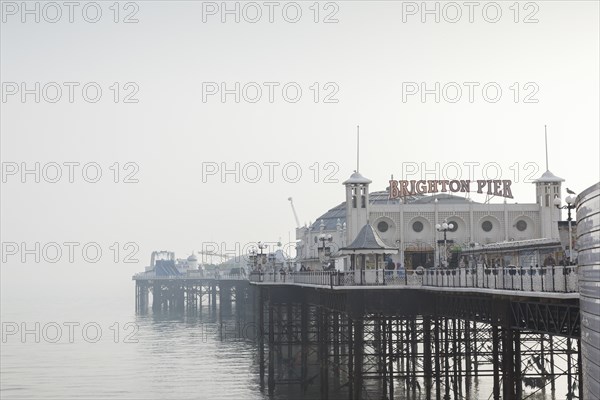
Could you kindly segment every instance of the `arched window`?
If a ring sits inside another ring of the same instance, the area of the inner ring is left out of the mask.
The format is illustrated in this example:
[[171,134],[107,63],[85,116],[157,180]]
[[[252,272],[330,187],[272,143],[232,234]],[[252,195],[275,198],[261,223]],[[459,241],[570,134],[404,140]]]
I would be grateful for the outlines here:
[[366,191],[365,187],[362,187],[361,190],[361,208],[366,208]]

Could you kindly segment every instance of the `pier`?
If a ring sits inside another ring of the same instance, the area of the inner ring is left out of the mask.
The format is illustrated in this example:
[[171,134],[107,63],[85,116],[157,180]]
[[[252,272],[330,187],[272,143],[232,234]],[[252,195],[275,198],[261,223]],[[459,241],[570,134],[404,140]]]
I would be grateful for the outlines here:
[[[577,218],[577,264],[554,261],[548,249],[556,245],[553,239],[529,239],[525,241],[493,243],[480,249],[475,246],[469,248],[467,261],[450,268],[451,263],[438,263],[433,267],[396,268],[389,260],[382,269],[380,261],[397,250],[385,243],[368,222],[351,234],[355,241],[341,249],[349,258],[343,270],[293,271],[273,264],[258,263],[250,275],[218,274],[206,276],[196,270],[182,274],[166,265],[136,275],[136,309],[142,313],[151,306],[155,310],[199,310],[204,303],[216,310],[237,310],[254,327],[261,388],[271,398],[370,399],[473,399],[516,400],[530,397],[560,399],[599,399],[600,301],[598,291],[600,279],[600,184],[594,184],[576,198]],[[348,183],[366,185],[371,181],[355,175]],[[325,245],[332,235],[321,234],[323,255],[327,254]],[[553,185],[559,180],[547,172],[544,179]],[[508,254],[518,265],[499,263]],[[334,228],[343,233],[343,225],[336,223]],[[350,197],[349,208],[359,203]],[[359,193],[349,186],[348,194]]]
[[186,276],[154,276],[150,272],[135,275],[137,308],[192,310],[205,305],[224,309],[252,307],[251,320],[258,328],[257,342],[261,384],[267,394],[287,393],[325,399],[456,399],[469,398],[479,378],[491,380],[491,392],[482,397],[497,399],[522,399],[525,392],[555,391],[558,383],[569,393],[556,393],[557,397],[583,398],[581,376],[579,291],[576,266],[562,266],[512,269],[506,268],[485,268],[480,265],[476,268],[416,270],[399,275],[397,271],[373,270],[340,273],[336,272],[254,273],[247,278],[237,275],[224,275],[208,277]]

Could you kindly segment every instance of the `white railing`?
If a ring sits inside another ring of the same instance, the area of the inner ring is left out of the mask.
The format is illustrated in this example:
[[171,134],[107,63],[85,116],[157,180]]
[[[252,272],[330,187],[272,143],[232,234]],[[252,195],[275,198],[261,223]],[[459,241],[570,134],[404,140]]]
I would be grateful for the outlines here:
[[258,272],[250,274],[250,282],[265,283],[307,284],[313,285],[334,287],[345,286],[391,286],[477,288],[501,290],[540,292],[578,292],[577,266],[521,267],[496,267],[492,268],[479,265],[478,267],[450,269],[420,269],[416,271],[392,270],[367,270],[344,272],[333,271],[293,272]]
[[578,292],[577,266],[517,267],[512,266],[506,267],[486,267],[479,264],[477,267],[452,269],[430,269],[425,271],[424,280],[424,285],[428,286],[482,288],[502,290],[529,291],[534,292]]
[[577,266],[519,267],[489,267],[482,265],[474,267],[451,269],[443,269],[437,268],[412,270],[406,272],[402,269],[398,270],[367,270],[343,272],[333,271],[285,272],[253,272],[248,278],[243,274],[213,273],[200,273],[194,272],[180,275],[162,276],[156,276],[155,272],[142,272],[133,276],[133,280],[196,280],[200,279],[215,280],[229,280],[244,281],[249,279],[251,282],[268,283],[304,284],[333,287],[370,286],[391,286],[473,288],[519,291],[564,293],[579,292]]
[[281,283],[286,283],[305,284],[325,286],[366,286],[405,285],[420,286],[422,283],[422,276],[415,271],[409,271],[407,275],[403,270],[362,270],[345,272],[331,271],[291,272],[293,273],[282,272],[250,273],[250,282]]
[[161,275],[157,276],[153,270],[152,272],[141,272],[136,274],[131,278],[134,280],[205,280],[238,280],[247,281],[248,279],[245,275],[241,274],[217,273],[211,273],[189,272],[187,274],[175,275]]

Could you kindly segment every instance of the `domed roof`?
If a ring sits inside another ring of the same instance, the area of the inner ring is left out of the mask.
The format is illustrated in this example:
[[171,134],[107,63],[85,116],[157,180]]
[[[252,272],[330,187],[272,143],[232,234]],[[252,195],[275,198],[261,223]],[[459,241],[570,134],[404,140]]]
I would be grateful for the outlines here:
[[344,185],[351,184],[369,184],[373,182],[370,179],[366,178],[360,174],[361,173],[355,171],[347,180],[343,182]]
[[447,193],[438,193],[427,196],[423,196],[411,202],[415,204],[426,204],[433,203],[437,200],[441,204],[468,204],[470,203],[479,204],[479,203],[471,200],[463,196],[459,196]]
[[[410,195],[403,198],[404,204],[422,204],[433,203],[437,198],[440,204],[467,204],[472,201],[463,197],[450,194],[438,193],[440,194],[428,195],[420,194]],[[325,230],[336,230],[338,221],[342,224],[347,221],[345,213],[346,202],[342,202],[319,217],[315,221],[310,227],[313,230],[319,230],[322,222]],[[387,204],[389,205],[398,204],[399,199],[390,199],[388,190],[369,193],[369,203],[377,205]],[[479,202],[472,202],[476,204]]]
[[187,261],[194,262],[194,261],[198,261],[198,257],[197,259],[196,255],[192,254],[187,258]]
[[551,172],[548,169],[547,171],[543,173],[541,177],[534,181],[536,183],[552,183],[562,182],[566,181],[562,178],[556,176]]

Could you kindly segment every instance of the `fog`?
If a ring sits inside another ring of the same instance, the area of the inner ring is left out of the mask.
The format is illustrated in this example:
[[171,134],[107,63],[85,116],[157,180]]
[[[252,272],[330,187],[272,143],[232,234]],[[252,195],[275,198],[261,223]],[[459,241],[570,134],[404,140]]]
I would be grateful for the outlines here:
[[[536,195],[532,182],[546,170],[544,133],[547,126],[549,170],[566,180],[563,186],[579,192],[599,180],[599,4],[591,1],[562,1],[482,3],[473,9],[461,3],[426,3],[439,14],[428,14],[420,2],[359,1],[278,3],[272,7],[263,3],[229,3],[213,2],[143,1],[126,3],[79,3],[73,10],[61,3],[27,3],[29,14],[21,2],[3,2],[0,34],[2,192],[0,198],[2,248],[1,291],[3,321],[82,320],[114,310],[117,319],[133,313],[133,274],[147,266],[153,250],[172,250],[179,258],[217,243],[222,253],[253,242],[293,242],[296,225],[288,197],[292,196],[301,224],[308,223],[344,200],[343,182],[357,167],[357,125],[360,129],[360,172],[372,180],[371,191],[385,190],[390,179],[511,179],[512,202],[533,203]],[[471,193],[473,200],[485,202],[485,194]]]

